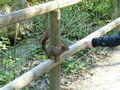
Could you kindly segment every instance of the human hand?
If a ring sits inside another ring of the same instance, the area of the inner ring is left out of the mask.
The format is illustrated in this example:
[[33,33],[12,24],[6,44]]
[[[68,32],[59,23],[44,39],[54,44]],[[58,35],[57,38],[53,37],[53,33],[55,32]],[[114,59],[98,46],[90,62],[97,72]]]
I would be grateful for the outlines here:
[[88,39],[90,40],[85,41],[85,45],[90,48],[94,48],[92,45],[92,39]]

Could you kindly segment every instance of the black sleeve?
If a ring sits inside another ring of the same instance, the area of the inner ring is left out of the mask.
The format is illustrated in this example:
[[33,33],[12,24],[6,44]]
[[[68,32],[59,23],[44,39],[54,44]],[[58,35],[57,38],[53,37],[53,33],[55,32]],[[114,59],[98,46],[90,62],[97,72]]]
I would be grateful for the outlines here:
[[104,47],[114,47],[120,45],[120,31],[117,35],[107,36],[106,36],[95,38],[92,39],[92,43],[93,47],[101,46]]

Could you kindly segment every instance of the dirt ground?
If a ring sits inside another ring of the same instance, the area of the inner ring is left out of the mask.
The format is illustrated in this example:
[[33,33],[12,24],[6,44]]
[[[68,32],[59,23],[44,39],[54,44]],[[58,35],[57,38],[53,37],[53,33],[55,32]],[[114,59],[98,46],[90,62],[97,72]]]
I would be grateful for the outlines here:
[[110,51],[110,56],[106,58],[104,58],[106,59],[102,61],[104,62],[99,63],[93,68],[90,70],[91,75],[89,76],[88,77],[86,73],[86,78],[83,80],[80,79],[79,81],[79,79],[70,85],[70,88],[72,88],[72,90],[120,90],[120,47],[119,47],[117,48],[116,48]]

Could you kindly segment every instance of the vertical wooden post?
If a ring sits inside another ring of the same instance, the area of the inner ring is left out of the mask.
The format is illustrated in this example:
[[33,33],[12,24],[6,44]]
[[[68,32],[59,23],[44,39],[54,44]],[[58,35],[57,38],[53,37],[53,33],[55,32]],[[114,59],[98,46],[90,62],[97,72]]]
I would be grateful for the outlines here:
[[[119,17],[120,17],[120,0],[115,0],[115,19]],[[120,29],[120,26],[118,26],[117,29]]]
[[[50,32],[49,30],[50,34],[50,44],[52,45],[56,45],[60,43],[60,32],[61,34],[60,29],[60,9],[50,12],[49,17],[49,25],[48,25],[50,28]],[[60,79],[61,69],[61,65],[58,65],[50,71],[50,90],[60,90]]]
[[115,18],[116,18],[120,17],[120,0],[115,0]]

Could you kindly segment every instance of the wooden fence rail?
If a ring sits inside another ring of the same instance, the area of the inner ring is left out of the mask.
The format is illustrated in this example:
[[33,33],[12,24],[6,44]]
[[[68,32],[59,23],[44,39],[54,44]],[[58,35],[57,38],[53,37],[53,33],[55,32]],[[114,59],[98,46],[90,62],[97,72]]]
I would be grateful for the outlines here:
[[56,0],[54,1],[53,1],[46,3],[38,5],[24,9],[13,12],[6,14],[0,15],[0,27],[1,27],[15,23],[19,22],[20,21],[26,20],[33,17],[41,15],[45,13],[47,13],[51,11],[55,11],[54,10],[69,6],[70,5],[77,4],[75,3],[81,2],[86,0]]
[[86,37],[79,41],[69,47],[70,49],[70,50],[64,53],[60,56],[61,60],[60,62],[56,63],[54,63],[54,60],[47,59],[46,61],[40,64],[34,68],[27,72],[21,76],[17,78],[13,81],[1,88],[0,90],[19,90],[26,86],[27,85],[34,80],[38,79],[41,75],[55,67],[56,65],[60,64],[63,60],[63,59],[67,58],[76,53],[82,49],[86,47],[86,45],[84,43],[85,41],[90,39],[90,38],[102,36],[103,35],[110,31],[116,27],[120,25],[120,17],[110,23],[99,29],[93,33],[92,33]]

